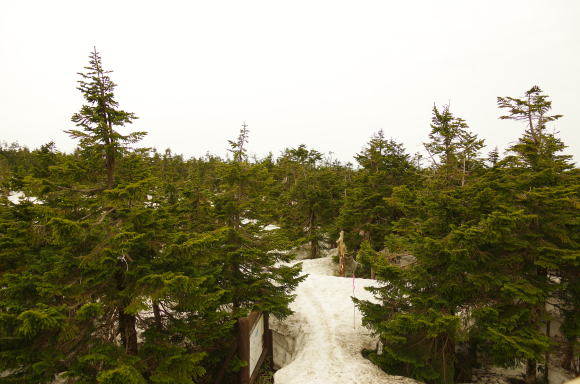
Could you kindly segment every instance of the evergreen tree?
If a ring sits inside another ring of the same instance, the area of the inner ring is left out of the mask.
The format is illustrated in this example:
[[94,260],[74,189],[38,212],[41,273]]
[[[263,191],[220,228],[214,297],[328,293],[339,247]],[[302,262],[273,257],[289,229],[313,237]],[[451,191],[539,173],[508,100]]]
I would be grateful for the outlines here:
[[[577,171],[570,162],[570,157],[560,153],[565,147],[561,140],[552,133],[547,132],[547,123],[559,119],[562,115],[549,115],[551,103],[538,86],[534,86],[524,94],[524,98],[498,97],[498,106],[509,111],[499,118],[525,122],[526,130],[517,143],[510,148],[512,155],[505,159],[503,166],[510,168],[504,170],[502,181],[509,187],[510,196],[505,198],[512,206],[521,209],[529,219],[518,231],[520,246],[521,261],[516,278],[521,286],[526,286],[529,297],[520,304],[519,310],[525,320],[519,328],[509,329],[501,334],[501,340],[512,340],[508,343],[496,341],[495,348],[505,348],[507,355],[521,356],[521,345],[533,340],[543,340],[546,336],[540,335],[530,338],[529,334],[539,334],[543,328],[545,335],[550,335],[551,318],[554,314],[548,311],[547,303],[559,296],[564,298],[563,313],[566,319],[570,319],[570,309],[578,299],[578,285],[569,279],[570,273],[578,273],[578,230],[577,225],[578,210],[576,202],[578,197]],[[542,364],[544,373],[547,379],[551,345],[546,341],[528,347],[524,354],[527,362],[526,382],[535,383],[538,362]],[[572,326],[574,321],[566,323],[565,331],[573,347],[577,342],[578,326]],[[525,332],[528,340],[519,342],[512,333]],[[504,311],[514,312],[513,305],[507,305]]]
[[451,184],[458,183],[464,185],[468,172],[472,170],[478,163],[474,157],[483,146],[483,140],[478,139],[477,136],[469,132],[467,123],[462,118],[456,117],[451,113],[448,105],[446,105],[441,112],[435,105],[433,108],[433,113],[430,136],[431,141],[424,145],[430,156],[434,166],[438,171],[445,175],[444,180]]
[[346,235],[348,242],[349,249],[357,249],[362,241],[368,241],[375,251],[383,249],[385,237],[392,230],[392,223],[400,218],[401,213],[386,201],[392,194],[394,188],[403,185],[412,185],[416,182],[417,174],[409,156],[405,151],[402,144],[386,139],[382,130],[372,136],[366,147],[355,157],[360,167],[354,174],[353,179],[348,188],[346,199],[341,211],[338,226],[348,231]]
[[246,152],[248,133],[245,123],[237,139],[230,142],[231,160],[217,164],[215,193],[211,195],[213,215],[216,221],[212,230],[199,234],[193,245],[205,254],[209,264],[215,271],[212,276],[223,295],[220,300],[221,308],[229,308],[226,318],[231,321],[229,330],[214,341],[212,354],[214,371],[211,375],[214,379],[225,375],[224,369],[236,371],[236,361],[230,358],[236,347],[237,336],[231,326],[239,317],[247,316],[252,310],[265,311],[282,318],[290,314],[289,304],[293,299],[292,291],[305,278],[300,275],[301,265],[289,266],[281,265],[279,261],[289,261],[289,256],[281,251],[286,248],[287,242],[281,241],[276,231],[265,230],[269,217],[263,215],[260,207],[267,198],[268,190],[263,188],[268,179],[268,173],[261,164],[254,164],[249,161]]
[[80,90],[87,103],[83,105],[79,112],[72,116],[72,121],[83,130],[66,130],[72,137],[80,139],[80,147],[91,157],[104,159],[106,171],[106,184],[109,189],[113,186],[115,169],[118,158],[123,152],[126,145],[137,142],[144,136],[146,132],[133,132],[123,136],[114,127],[121,127],[130,123],[137,118],[133,113],[118,109],[118,103],[115,99],[114,92],[116,85],[110,78],[108,74],[112,72],[104,69],[101,62],[101,58],[95,47],[89,58],[89,66],[85,67],[87,73],[79,73],[83,79],[78,81]]
[[[23,187],[39,198],[42,204],[27,203],[14,206],[5,200],[0,205],[3,249],[0,262],[5,268],[0,273],[0,338],[7,341],[0,350],[0,370],[8,372],[5,379],[14,382],[52,382],[57,374],[85,383],[142,382],[164,382],[189,383],[205,374],[201,362],[204,356],[203,347],[211,347],[210,329],[218,334],[224,325],[217,320],[224,317],[219,298],[223,295],[209,273],[213,269],[203,258],[177,267],[170,261],[180,248],[173,245],[172,228],[164,225],[161,207],[150,203],[148,196],[156,194],[156,181],[152,176],[146,151],[129,152],[124,145],[139,138],[141,134],[120,135],[111,128],[131,120],[132,114],[114,110],[113,85],[101,69],[98,53],[91,55],[92,83],[81,83],[86,99],[95,105],[85,106],[75,118],[85,128],[85,132],[73,131],[73,135],[81,138],[80,147],[73,155],[59,156],[46,147],[35,153],[35,167],[23,180]],[[198,253],[191,250],[177,252],[181,256],[195,257]]]
[[263,174],[261,167],[251,164],[247,159],[245,144],[247,143],[248,131],[245,122],[237,140],[230,142],[233,159],[225,164],[218,170],[221,180],[218,194],[215,199],[216,214],[222,225],[218,230],[222,233],[224,244],[223,253],[218,260],[222,264],[224,289],[226,289],[236,314],[244,317],[252,308],[267,311],[283,317],[289,314],[288,305],[293,297],[289,294],[303,278],[299,277],[300,267],[275,266],[277,262],[286,258],[277,248],[275,233],[263,230],[267,224],[259,214],[260,210],[254,208],[261,203]]
[[376,272],[377,279],[386,283],[372,290],[380,300],[379,304],[355,300],[364,314],[363,322],[369,326],[379,335],[384,345],[383,355],[371,354],[371,359],[389,372],[414,377],[428,382],[453,383],[458,373],[455,369],[456,346],[464,341],[463,335],[466,331],[463,326],[462,315],[476,299],[478,292],[465,276],[477,270],[478,264],[456,240],[454,231],[465,226],[477,225],[482,206],[487,201],[483,196],[487,191],[481,189],[474,174],[464,172],[462,156],[466,154],[465,138],[469,137],[469,143],[479,143],[470,149],[470,162],[476,162],[477,149],[481,143],[475,136],[467,134],[465,121],[453,116],[446,107],[442,114],[434,107],[431,141],[427,146],[434,161],[434,167],[430,176],[420,188],[411,188],[407,185],[394,186],[391,193],[385,200],[387,208],[397,213],[385,240],[388,252],[387,257],[409,252],[417,259],[416,263],[407,268],[396,266],[373,254],[365,244],[359,256],[369,259]]
[[322,154],[315,150],[309,150],[303,144],[296,148],[286,149],[282,156],[278,159],[280,199],[279,210],[281,228],[289,239],[299,244],[309,243],[310,258],[316,258],[320,256],[320,250],[324,242],[327,242],[327,235],[338,213],[344,194],[344,179],[341,174],[344,168],[338,163],[324,160]]

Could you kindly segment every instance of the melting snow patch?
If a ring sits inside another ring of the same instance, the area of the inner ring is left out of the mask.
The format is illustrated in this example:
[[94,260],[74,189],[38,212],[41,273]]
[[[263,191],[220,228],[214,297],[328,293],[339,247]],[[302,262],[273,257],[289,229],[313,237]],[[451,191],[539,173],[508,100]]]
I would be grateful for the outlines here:
[[31,196],[27,196],[21,191],[11,191],[8,195],[8,199],[11,203],[16,204],[20,204],[21,201],[28,201],[34,204],[43,204],[43,201],[35,197]]
[[334,277],[335,267],[330,257],[303,261],[303,271],[309,275],[296,291],[297,298],[290,306],[296,312],[283,321],[273,319],[272,324],[274,343],[274,365],[281,368],[274,375],[275,384],[355,383],[359,384],[390,383],[412,384],[417,382],[408,378],[388,375],[362,356],[361,350],[375,348],[377,340],[361,323],[361,314],[354,306],[352,299],[354,282],[354,295],[358,298],[372,300],[372,295],[363,288],[375,284],[375,280]]
[[269,224],[265,226],[264,225],[263,230],[268,231],[270,231],[280,229],[280,227],[276,225],[272,224]]

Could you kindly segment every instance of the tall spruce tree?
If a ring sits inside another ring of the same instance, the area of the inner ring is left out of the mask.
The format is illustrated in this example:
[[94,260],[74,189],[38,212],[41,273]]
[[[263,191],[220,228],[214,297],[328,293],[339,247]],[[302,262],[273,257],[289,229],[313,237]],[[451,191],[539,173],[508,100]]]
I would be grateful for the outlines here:
[[93,51],[90,68],[92,83],[84,82],[81,88],[90,104],[82,108],[78,122],[85,128],[85,132],[73,131],[72,135],[81,138],[80,146],[73,155],[61,156],[43,150],[38,153],[38,167],[23,179],[23,187],[43,204],[28,202],[16,205],[4,200],[0,207],[3,228],[1,264],[7,267],[0,272],[0,337],[3,341],[0,351],[0,369],[8,382],[52,382],[56,375],[81,383],[154,382],[192,383],[204,374],[202,361],[206,350],[213,348],[211,330],[220,335],[224,327],[231,330],[231,321],[223,321],[222,294],[211,274],[215,269],[201,256],[204,252],[181,244],[181,237],[171,235],[175,230],[165,218],[166,207],[151,201],[159,189],[151,171],[146,151],[129,152],[124,146],[143,134],[120,135],[111,128],[129,121],[132,114],[116,111],[111,82],[101,69],[98,54]]
[[[134,132],[124,135],[114,129],[131,123],[136,117],[133,113],[120,110],[114,94],[116,85],[107,74],[113,72],[103,69],[101,58],[95,47],[89,58],[89,66],[85,67],[87,73],[78,73],[83,78],[78,81],[80,90],[87,103],[81,107],[80,111],[72,116],[71,120],[84,130],[70,130],[66,132],[73,137],[79,139],[79,150],[90,160],[95,161],[100,158],[104,160],[105,186],[111,191],[101,194],[97,186],[104,212],[103,218],[114,212],[118,237],[108,232],[102,240],[106,243],[99,246],[109,248],[116,238],[121,241],[114,250],[109,251],[118,259],[116,269],[110,273],[115,277],[116,292],[112,296],[119,301],[117,308],[119,330],[122,342],[129,354],[138,354],[137,341],[136,318],[134,314],[126,313],[125,308],[131,299],[125,293],[127,282],[128,262],[125,248],[130,245],[124,245],[125,241],[131,242],[139,237],[139,234],[127,228],[125,233],[119,228],[129,221],[132,214],[131,207],[135,199],[143,199],[147,182],[140,180],[115,188],[115,180],[117,163],[125,152],[127,144],[139,141],[146,134],[142,132]],[[126,235],[124,240],[122,234]]]

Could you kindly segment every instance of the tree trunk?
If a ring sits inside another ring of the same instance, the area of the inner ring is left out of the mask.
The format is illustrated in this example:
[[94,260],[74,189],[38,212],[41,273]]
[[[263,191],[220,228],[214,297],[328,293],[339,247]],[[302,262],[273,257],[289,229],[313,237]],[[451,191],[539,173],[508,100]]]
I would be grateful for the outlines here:
[[464,153],[463,160],[463,167],[461,181],[461,186],[463,187],[465,185],[466,171],[466,158]]
[[537,366],[536,360],[532,359],[528,359],[527,362],[526,367],[525,380],[526,384],[536,384],[537,380],[536,376]]
[[106,158],[107,178],[107,186],[109,189],[113,187],[114,183],[115,160],[115,157],[109,154],[106,154]]
[[458,350],[456,353],[455,376],[455,382],[462,383],[468,383],[472,382],[473,373],[473,369],[477,367],[477,344],[475,340],[470,340],[464,343],[458,345]]
[[[213,384],[221,384],[225,375],[226,371],[230,368],[230,364],[233,358],[237,355],[236,353],[238,349],[239,341],[239,337],[231,336],[233,341],[228,351],[225,359],[221,366],[217,372],[213,380]],[[237,321],[234,326],[234,334],[239,336],[239,325]]]
[[318,258],[319,254],[319,246],[318,242],[316,238],[311,238],[310,243],[310,258],[313,259]]
[[126,352],[131,355],[136,355],[138,351],[137,335],[136,326],[136,316],[124,312],[124,307],[119,305],[118,309],[119,317],[119,330],[121,337],[122,343],[125,348]]
[[[136,355],[138,351],[136,323],[136,316],[131,314],[125,313],[126,304],[122,303],[117,306],[117,310],[119,329],[119,333],[121,337],[121,341],[127,353],[132,355]],[[118,291],[123,291],[125,288],[125,275],[122,265],[116,274],[117,286]]]
[[441,364],[442,370],[442,383],[446,383],[453,384],[455,379],[455,342],[451,338],[447,338],[442,349],[442,360]]
[[155,325],[157,329],[161,330],[162,328],[162,320],[160,310],[159,303],[155,302],[154,301],[152,306],[153,308],[154,317],[155,321]]
[[478,366],[477,355],[477,342],[475,341],[471,341],[469,342],[468,353],[468,357],[469,365],[468,369],[469,375],[469,380],[470,382],[473,374],[473,368]]

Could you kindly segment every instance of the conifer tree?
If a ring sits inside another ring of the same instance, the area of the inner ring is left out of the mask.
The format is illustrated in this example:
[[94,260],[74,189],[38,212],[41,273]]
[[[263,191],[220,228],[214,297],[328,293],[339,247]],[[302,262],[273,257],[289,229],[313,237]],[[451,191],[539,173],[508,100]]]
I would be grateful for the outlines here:
[[221,265],[223,273],[222,281],[234,308],[234,316],[246,316],[251,309],[267,311],[283,317],[290,313],[288,306],[293,297],[290,293],[304,277],[299,277],[300,267],[276,266],[277,261],[287,258],[280,252],[276,250],[275,234],[263,229],[267,223],[259,214],[260,210],[254,208],[263,202],[262,176],[261,167],[248,161],[246,150],[248,135],[247,125],[244,123],[237,139],[229,142],[233,156],[232,160],[224,164],[218,171],[221,181],[218,194],[215,198],[215,206],[217,217],[221,222],[222,227],[217,230],[224,244],[217,260]]
[[344,196],[344,187],[343,168],[339,163],[324,160],[322,154],[315,150],[310,150],[303,145],[298,147],[286,149],[282,156],[278,160],[280,199],[280,224],[286,236],[291,240],[299,244],[309,243],[310,258],[316,258],[320,256],[320,251],[323,243],[328,241],[328,235],[334,220],[337,216]]
[[138,118],[132,113],[118,109],[118,103],[115,99],[114,92],[116,85],[110,78],[108,74],[112,72],[103,68],[101,58],[95,47],[89,58],[89,66],[85,67],[87,73],[78,73],[83,79],[78,81],[79,85],[77,89],[81,91],[87,103],[78,112],[73,115],[71,120],[83,130],[68,130],[69,135],[80,140],[80,146],[87,155],[103,159],[106,170],[106,187],[111,188],[114,183],[114,174],[118,158],[123,152],[126,145],[137,142],[144,136],[146,132],[134,132],[124,135],[117,131],[115,127],[121,127]]
[[[546,303],[554,301],[556,297],[563,297],[562,315],[569,319],[570,309],[578,299],[577,284],[569,279],[569,273],[578,271],[578,247],[577,224],[574,218],[578,216],[577,202],[578,194],[577,173],[570,161],[570,156],[560,154],[566,145],[553,133],[547,132],[547,123],[555,121],[562,115],[549,115],[551,102],[538,86],[533,86],[522,98],[498,97],[498,107],[509,112],[499,118],[524,122],[526,126],[523,136],[510,149],[512,155],[506,158],[502,166],[510,168],[504,170],[503,181],[509,186],[510,196],[505,198],[512,206],[521,209],[529,219],[517,232],[520,245],[521,262],[516,279],[526,286],[530,298],[519,307],[525,321],[511,332],[525,332],[529,335],[543,333],[549,336],[553,313],[547,311]],[[529,347],[524,355],[527,363],[526,382],[536,383],[537,365],[541,363],[546,379],[548,374],[551,346],[549,342],[543,342]],[[496,347],[504,346],[510,355],[521,355],[517,349],[520,345],[509,331],[502,334],[502,338],[510,338],[510,344],[496,343]],[[567,328],[570,343],[574,346],[578,332],[578,326]],[[540,340],[546,338],[540,334],[531,340]],[[513,306],[508,306],[504,311],[514,312]]]
[[[461,314],[475,299],[476,291],[464,275],[475,270],[476,265],[453,236],[453,230],[463,225],[476,223],[481,207],[481,190],[477,184],[475,175],[463,172],[462,156],[467,125],[462,119],[455,118],[446,107],[442,113],[434,107],[431,141],[427,146],[434,161],[434,167],[429,178],[417,189],[404,185],[395,185],[386,199],[385,207],[397,213],[385,240],[389,254],[411,253],[418,261],[407,269],[388,263],[384,258],[380,258],[364,243],[359,256],[369,260],[376,271],[377,280],[387,282],[373,290],[380,300],[380,304],[355,300],[364,314],[363,322],[369,326],[380,336],[384,346],[382,355],[371,354],[372,359],[389,372],[408,376],[434,383],[454,383],[456,376],[456,346],[462,342],[462,323]],[[477,161],[476,157],[478,146],[474,146],[470,151],[471,161]],[[480,142],[474,136],[470,136],[469,142]]]
[[400,218],[401,212],[395,208],[386,201],[392,194],[394,187],[414,184],[417,174],[409,156],[405,151],[403,145],[391,139],[386,139],[382,130],[378,132],[373,135],[365,148],[359,153],[355,157],[360,167],[355,173],[352,181],[349,185],[345,202],[341,209],[338,226],[347,230],[346,236],[350,248],[357,250],[362,241],[368,241],[374,250],[378,251],[384,248],[385,236],[391,231],[392,223]]
[[445,175],[444,179],[451,184],[457,183],[464,185],[468,173],[476,165],[475,156],[483,146],[483,140],[478,139],[477,136],[468,131],[468,126],[464,119],[454,116],[450,111],[449,105],[446,105],[441,112],[435,105],[433,108],[433,114],[431,127],[431,131],[429,135],[430,141],[424,145],[429,154],[434,166],[437,170]]
[[[102,201],[104,211],[103,218],[111,213],[119,213],[118,217],[117,226],[122,226],[126,219],[130,221],[132,200],[136,198],[142,199],[145,195],[142,188],[147,186],[142,180],[114,189],[117,164],[122,156],[126,151],[126,145],[140,140],[146,134],[142,132],[133,132],[123,136],[115,128],[131,123],[137,117],[132,113],[118,109],[118,103],[115,99],[114,92],[116,85],[107,74],[113,72],[103,69],[101,58],[95,47],[89,58],[89,66],[85,67],[87,73],[78,73],[83,78],[78,81],[80,90],[87,103],[81,107],[80,111],[74,114],[71,119],[83,131],[75,130],[66,131],[73,137],[79,139],[79,148],[84,155],[88,155],[89,160],[103,159],[106,178],[106,188],[112,189],[109,193],[98,196]],[[117,306],[119,330],[122,342],[129,354],[137,354],[138,349],[137,344],[136,318],[134,314],[126,313],[125,308],[129,303],[131,297],[126,297],[127,277],[124,269],[129,270],[126,252],[124,242],[138,235],[132,231],[128,232],[126,239],[122,240],[122,234],[117,238],[122,242],[117,246],[122,250],[114,252],[118,261],[116,271],[111,271],[111,275],[116,277],[116,300],[120,301]],[[112,246],[113,234],[109,233],[102,239],[108,243],[104,246]],[[98,192],[100,188],[94,189]]]
[[[26,188],[44,203],[13,206],[7,203],[0,206],[2,221],[10,238],[0,260],[7,268],[0,273],[0,337],[11,342],[1,346],[0,371],[8,370],[8,379],[23,382],[52,382],[57,374],[81,382],[163,382],[190,383],[204,374],[203,366],[204,350],[213,348],[210,329],[222,336],[221,329],[231,327],[220,310],[222,293],[208,271],[214,269],[190,247],[184,250],[179,237],[174,239],[171,228],[163,218],[161,206],[150,202],[157,190],[146,151],[129,152],[124,146],[143,134],[120,135],[113,128],[130,121],[133,114],[115,110],[113,85],[101,69],[98,53],[91,54],[91,70],[80,87],[89,103],[73,119],[86,129],[70,132],[81,139],[79,148],[73,155],[59,156],[43,150],[38,155],[37,168],[22,180]],[[11,262],[16,255],[20,255],[18,264]],[[176,260],[189,260],[181,266]]]

